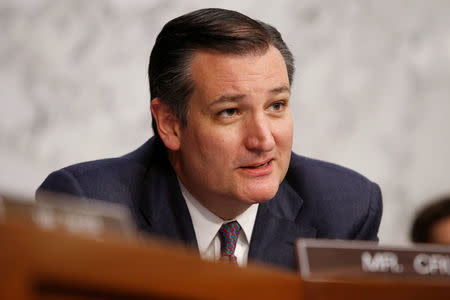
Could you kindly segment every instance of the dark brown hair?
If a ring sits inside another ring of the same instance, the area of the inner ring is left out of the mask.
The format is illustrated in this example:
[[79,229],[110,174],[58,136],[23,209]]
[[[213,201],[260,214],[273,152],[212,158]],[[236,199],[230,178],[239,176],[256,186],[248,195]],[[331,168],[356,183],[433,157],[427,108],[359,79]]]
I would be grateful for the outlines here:
[[439,199],[426,206],[419,211],[414,220],[411,230],[411,240],[416,243],[432,243],[432,235],[431,237],[433,227],[435,224],[445,218],[450,217],[450,196],[446,196]]
[[[186,126],[189,105],[188,101],[193,88],[193,82],[190,75],[190,65],[192,57],[196,50],[204,49],[213,50],[223,53],[240,54],[244,55],[249,53],[264,54],[271,44],[277,48],[283,56],[287,70],[290,84],[292,84],[295,69],[293,56],[277,30],[273,26],[250,18],[238,12],[224,9],[210,8],[199,10],[183,15],[168,22],[162,29],[157,38],[150,56],[148,71],[151,99],[158,97],[171,108],[173,112],[182,123]],[[152,123],[155,136],[159,136],[154,119]]]

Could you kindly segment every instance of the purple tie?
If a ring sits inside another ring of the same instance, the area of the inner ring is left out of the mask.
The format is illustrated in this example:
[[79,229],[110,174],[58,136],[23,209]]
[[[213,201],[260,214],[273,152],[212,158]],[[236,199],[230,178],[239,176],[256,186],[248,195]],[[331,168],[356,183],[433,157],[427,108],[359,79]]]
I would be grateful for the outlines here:
[[222,255],[221,260],[229,262],[235,264],[237,264],[236,256],[234,254],[239,234],[241,227],[237,221],[233,221],[222,225],[219,231],[221,238],[221,251]]

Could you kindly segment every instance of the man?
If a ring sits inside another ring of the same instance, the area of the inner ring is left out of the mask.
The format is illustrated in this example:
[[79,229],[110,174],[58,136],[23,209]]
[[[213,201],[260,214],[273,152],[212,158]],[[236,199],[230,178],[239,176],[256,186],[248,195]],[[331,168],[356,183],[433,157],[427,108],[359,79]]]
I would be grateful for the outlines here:
[[198,248],[202,257],[215,260],[224,259],[244,266],[249,258],[295,269],[294,243],[297,238],[306,237],[376,240],[381,214],[381,194],[378,186],[353,171],[331,164],[310,159],[291,153],[293,133],[292,117],[290,110],[290,93],[294,70],[292,55],[276,29],[271,26],[233,11],[218,9],[203,9],[179,17],[166,24],[157,38],[150,57],[149,71],[154,137],[136,151],[122,157],[78,164],[52,173],[38,189],[74,194],[78,196],[126,204],[131,210],[139,228],[143,231],[181,241]]

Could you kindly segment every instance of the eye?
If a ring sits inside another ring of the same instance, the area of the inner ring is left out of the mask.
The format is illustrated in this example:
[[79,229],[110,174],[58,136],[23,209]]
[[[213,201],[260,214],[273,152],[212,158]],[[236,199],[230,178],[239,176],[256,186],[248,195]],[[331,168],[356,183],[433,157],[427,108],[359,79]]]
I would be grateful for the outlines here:
[[283,111],[284,107],[285,109],[286,103],[287,102],[281,101],[277,101],[279,102],[275,102],[270,105],[269,109],[273,111],[278,112]]
[[225,109],[219,112],[218,115],[221,117],[232,117],[238,114],[238,110],[235,108],[227,108],[229,109]]

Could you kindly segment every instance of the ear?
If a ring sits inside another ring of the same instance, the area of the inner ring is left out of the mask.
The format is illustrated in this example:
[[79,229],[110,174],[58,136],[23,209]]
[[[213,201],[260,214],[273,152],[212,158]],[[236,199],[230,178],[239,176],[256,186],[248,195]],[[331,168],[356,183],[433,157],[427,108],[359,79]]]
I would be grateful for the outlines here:
[[181,124],[180,120],[176,117],[171,108],[166,104],[161,101],[160,98],[154,98],[151,102],[150,106],[152,115],[156,122],[158,132],[162,140],[167,148],[173,151],[177,151],[180,147],[180,132]]

